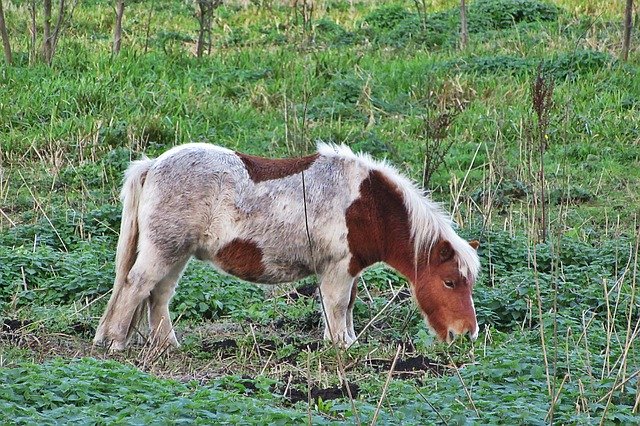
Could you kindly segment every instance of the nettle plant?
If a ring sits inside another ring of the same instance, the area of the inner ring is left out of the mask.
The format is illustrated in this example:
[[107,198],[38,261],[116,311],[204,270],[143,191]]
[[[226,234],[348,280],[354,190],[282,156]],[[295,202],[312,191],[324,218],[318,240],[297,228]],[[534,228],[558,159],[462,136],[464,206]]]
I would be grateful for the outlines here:
[[633,253],[633,239],[621,238],[600,243],[596,245],[570,237],[555,238],[551,236],[548,242],[531,244],[525,236],[492,231],[486,233],[486,243],[479,253],[485,268],[475,292],[476,304],[479,322],[503,330],[511,330],[515,327],[534,326],[539,323],[535,306],[540,303],[542,312],[559,312],[577,319],[585,312],[591,312],[599,315],[606,314],[607,305],[618,306],[621,314],[615,321],[626,321],[624,313],[633,309],[630,304],[633,300],[633,286],[627,283],[619,288],[617,292],[607,292],[607,296],[603,297],[603,282],[612,284],[624,279],[629,279],[628,262]]

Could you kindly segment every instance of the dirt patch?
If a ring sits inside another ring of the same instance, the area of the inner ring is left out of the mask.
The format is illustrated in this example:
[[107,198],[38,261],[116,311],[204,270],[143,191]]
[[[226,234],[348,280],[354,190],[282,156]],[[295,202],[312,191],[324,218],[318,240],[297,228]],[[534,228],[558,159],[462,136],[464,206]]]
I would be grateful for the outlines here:
[[397,300],[400,301],[411,298],[413,296],[412,295],[411,291],[407,288],[402,288],[398,293],[396,297]]
[[220,352],[224,357],[228,357],[234,355],[238,347],[237,340],[228,338],[220,341],[214,341],[204,340],[201,347],[202,351],[211,353],[214,352]]
[[[441,376],[447,371],[447,366],[444,365],[421,355],[399,359],[396,363],[393,374],[396,377],[404,379],[419,377],[426,372]],[[373,359],[366,362],[377,371],[390,370],[393,360],[381,359]]]
[[33,323],[27,320],[5,319],[2,324],[2,332],[7,333],[14,333],[18,332],[25,327]]
[[24,320],[6,319],[1,323],[0,334],[0,339],[5,339],[14,342],[18,340],[23,336],[25,328],[32,324],[32,321]]
[[[311,399],[317,402],[320,398],[324,401],[344,398],[348,398],[349,394],[345,385],[340,387],[336,386],[324,388],[320,388],[315,386],[311,387],[310,395]],[[309,398],[309,394],[293,387],[289,387],[283,391],[283,395],[287,400],[293,404],[302,401],[308,402]],[[359,386],[354,383],[350,383],[349,386],[352,398],[356,398],[359,393]]]
[[300,318],[280,318],[273,323],[273,327],[276,329],[294,329],[300,332],[312,332],[318,330],[320,327],[322,322],[321,313],[318,311],[314,311]]
[[314,296],[317,288],[317,284],[313,283],[301,285],[284,296],[292,300],[296,300],[300,298],[308,298]]
[[75,322],[70,326],[74,333],[80,336],[86,337],[90,337],[94,335],[95,335],[95,328],[93,325],[82,322]]

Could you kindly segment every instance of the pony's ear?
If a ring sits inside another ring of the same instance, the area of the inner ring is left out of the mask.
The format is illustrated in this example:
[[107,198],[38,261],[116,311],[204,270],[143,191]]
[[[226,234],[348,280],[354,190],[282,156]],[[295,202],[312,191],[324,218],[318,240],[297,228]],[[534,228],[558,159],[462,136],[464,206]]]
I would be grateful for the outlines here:
[[473,249],[477,250],[479,248],[480,244],[481,243],[477,240],[471,240],[470,242],[469,240],[469,244]]
[[453,258],[455,253],[449,241],[441,241],[436,247],[438,259],[441,264]]

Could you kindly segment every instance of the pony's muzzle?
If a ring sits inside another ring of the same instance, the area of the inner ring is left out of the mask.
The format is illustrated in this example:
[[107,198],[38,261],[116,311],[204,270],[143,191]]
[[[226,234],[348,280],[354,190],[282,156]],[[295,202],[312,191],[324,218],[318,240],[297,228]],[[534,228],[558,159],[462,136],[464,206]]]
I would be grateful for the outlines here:
[[446,342],[450,343],[454,341],[456,337],[460,335],[469,337],[471,341],[475,341],[478,337],[479,329],[477,325],[465,327],[461,330],[456,330],[449,327]]

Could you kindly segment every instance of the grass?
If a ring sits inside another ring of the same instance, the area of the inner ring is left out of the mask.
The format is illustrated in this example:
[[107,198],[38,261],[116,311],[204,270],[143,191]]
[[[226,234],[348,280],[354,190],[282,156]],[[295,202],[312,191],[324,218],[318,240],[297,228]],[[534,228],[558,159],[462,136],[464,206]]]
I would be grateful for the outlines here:
[[[621,12],[614,2],[562,0],[552,5],[532,1],[470,2],[470,44],[463,52],[457,48],[457,1],[433,1],[425,16],[418,14],[414,3],[316,1],[311,28],[303,29],[301,13],[282,2],[228,3],[215,11],[212,54],[199,59],[193,56],[197,24],[188,3],[142,1],[127,5],[122,53],[110,56],[112,3],[96,0],[79,3],[50,67],[28,61],[27,8],[20,2],[4,2],[16,64],[0,68],[0,358],[2,382],[0,417],[22,424],[68,422],[140,423],[171,418],[184,423],[297,423],[464,424],[625,424],[638,423],[640,362],[637,271],[640,139],[640,89],[638,51],[633,49],[628,63],[619,62]],[[364,329],[359,345],[341,353],[321,342],[319,305],[312,294],[314,279],[275,288],[242,283],[193,261],[186,272],[171,306],[183,346],[167,354],[142,345],[110,358],[89,344],[113,281],[113,260],[120,218],[119,185],[128,162],[144,153],[154,157],[179,142],[208,141],[251,153],[273,156],[298,155],[312,151],[316,139],[341,143],[387,158],[415,180],[422,180],[426,141],[425,122],[462,105],[443,138],[450,146],[443,164],[432,172],[429,187],[460,224],[463,237],[481,239],[482,273],[473,296],[482,330],[477,342],[461,340],[450,346],[435,343],[422,323],[402,277],[378,265],[364,275],[355,309],[357,333]],[[536,119],[531,104],[531,87],[538,65],[555,83],[544,162],[550,236],[540,242],[536,228],[539,160],[530,153]],[[150,9],[150,39],[145,38]]]

